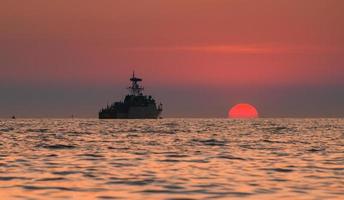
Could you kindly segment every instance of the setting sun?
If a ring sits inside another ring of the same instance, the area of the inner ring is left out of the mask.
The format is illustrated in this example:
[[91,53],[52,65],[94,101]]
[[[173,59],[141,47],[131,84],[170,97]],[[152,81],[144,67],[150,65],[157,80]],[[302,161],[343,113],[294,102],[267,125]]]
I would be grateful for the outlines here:
[[230,109],[228,113],[228,117],[231,118],[256,118],[258,117],[258,113],[256,108],[253,106],[249,104],[245,103],[239,103],[241,104],[237,104]]

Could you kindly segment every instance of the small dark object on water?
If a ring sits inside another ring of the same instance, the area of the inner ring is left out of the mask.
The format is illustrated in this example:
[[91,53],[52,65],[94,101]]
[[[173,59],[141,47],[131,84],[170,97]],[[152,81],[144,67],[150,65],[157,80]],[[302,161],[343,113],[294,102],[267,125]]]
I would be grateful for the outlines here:
[[12,119],[16,119],[16,117],[14,115],[10,118]]

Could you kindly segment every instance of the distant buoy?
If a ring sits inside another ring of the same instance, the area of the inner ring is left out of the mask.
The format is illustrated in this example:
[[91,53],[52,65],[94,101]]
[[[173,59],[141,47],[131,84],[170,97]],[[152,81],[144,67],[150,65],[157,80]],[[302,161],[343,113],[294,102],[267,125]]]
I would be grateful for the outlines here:
[[14,116],[11,117],[12,119],[16,119],[16,117]]

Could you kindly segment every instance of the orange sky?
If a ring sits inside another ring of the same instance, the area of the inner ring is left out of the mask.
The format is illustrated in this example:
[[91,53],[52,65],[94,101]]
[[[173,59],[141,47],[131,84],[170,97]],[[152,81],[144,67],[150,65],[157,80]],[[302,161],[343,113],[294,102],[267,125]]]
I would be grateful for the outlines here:
[[344,36],[344,1],[340,0],[184,0],[114,0],[93,1],[89,0],[70,0],[48,1],[44,0],[24,1],[2,0],[0,10],[0,79],[3,84],[37,84],[94,85],[115,85],[127,83],[127,78],[133,69],[147,80],[146,85],[155,85],[176,87],[201,86],[221,87],[276,86],[296,86],[343,85],[344,81]]

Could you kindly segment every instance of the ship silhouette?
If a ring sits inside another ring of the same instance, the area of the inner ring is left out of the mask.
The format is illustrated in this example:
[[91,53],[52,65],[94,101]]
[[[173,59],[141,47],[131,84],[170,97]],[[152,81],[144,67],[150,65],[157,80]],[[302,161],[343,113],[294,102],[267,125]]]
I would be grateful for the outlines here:
[[139,82],[143,79],[136,77],[134,71],[132,77],[130,78],[131,84],[129,88],[129,94],[125,96],[124,101],[115,102],[110,105],[108,105],[104,108],[99,111],[99,119],[154,119],[159,118],[162,111],[162,104],[157,105],[155,99],[151,96],[144,95],[143,92],[144,88],[140,86]]

